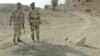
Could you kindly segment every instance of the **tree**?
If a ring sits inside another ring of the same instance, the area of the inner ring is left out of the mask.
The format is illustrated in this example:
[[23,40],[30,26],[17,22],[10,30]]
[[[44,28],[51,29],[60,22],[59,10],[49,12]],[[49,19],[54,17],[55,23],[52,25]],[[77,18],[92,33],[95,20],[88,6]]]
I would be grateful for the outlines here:
[[44,7],[45,9],[49,9],[50,5],[45,5]]
[[52,9],[55,10],[55,8],[56,8],[58,4],[58,0],[53,0],[51,1],[52,7]]

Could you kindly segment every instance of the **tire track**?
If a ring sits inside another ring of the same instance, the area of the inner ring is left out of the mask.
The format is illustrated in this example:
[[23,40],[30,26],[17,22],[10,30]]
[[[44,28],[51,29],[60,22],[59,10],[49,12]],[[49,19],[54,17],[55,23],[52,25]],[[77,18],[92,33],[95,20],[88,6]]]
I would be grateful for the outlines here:
[[[71,13],[82,18],[85,20],[84,24],[77,27],[76,28],[75,30],[74,28],[72,29],[73,31],[68,32],[68,36],[71,37],[71,40],[76,40],[81,37],[83,37],[79,35],[83,34],[91,25],[91,21],[89,17],[87,17],[87,15],[80,14],[80,13],[73,12]],[[66,35],[65,37],[67,37]],[[70,33],[71,32],[73,33]]]

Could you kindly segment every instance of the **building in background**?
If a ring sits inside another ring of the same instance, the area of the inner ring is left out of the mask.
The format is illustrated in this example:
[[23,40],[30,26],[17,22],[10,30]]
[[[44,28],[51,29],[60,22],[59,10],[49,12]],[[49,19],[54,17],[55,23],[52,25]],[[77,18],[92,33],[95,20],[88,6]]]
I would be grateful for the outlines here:
[[[98,11],[96,12],[100,11],[100,0],[66,0],[65,5],[66,8],[64,9],[68,10],[75,10],[82,11],[90,12],[94,12]],[[69,8],[70,6],[70,9]]]

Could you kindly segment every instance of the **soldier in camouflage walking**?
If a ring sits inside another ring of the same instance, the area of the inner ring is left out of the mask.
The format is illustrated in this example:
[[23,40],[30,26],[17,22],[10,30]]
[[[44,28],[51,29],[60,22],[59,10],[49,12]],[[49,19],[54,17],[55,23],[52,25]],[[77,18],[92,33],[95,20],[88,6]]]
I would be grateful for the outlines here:
[[14,28],[14,36],[13,41],[15,44],[18,40],[18,42],[22,42],[22,40],[20,40],[21,35],[21,31],[24,26],[24,13],[21,6],[21,3],[17,3],[17,8],[15,8],[12,12],[10,17],[10,21],[9,25],[12,25],[13,22]]
[[36,36],[38,41],[39,41],[39,31],[40,19],[40,15],[39,11],[35,8],[35,3],[34,2],[29,6],[31,6],[31,10],[30,10],[28,15],[28,19],[30,26],[30,28],[32,32],[31,36],[33,41],[34,41],[34,32],[36,32]]

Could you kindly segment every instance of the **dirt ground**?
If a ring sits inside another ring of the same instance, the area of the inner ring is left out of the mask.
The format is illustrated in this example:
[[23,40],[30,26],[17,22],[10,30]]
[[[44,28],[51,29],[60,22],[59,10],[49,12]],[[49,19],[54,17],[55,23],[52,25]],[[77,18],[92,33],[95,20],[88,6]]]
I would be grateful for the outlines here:
[[[45,10],[45,13],[43,13],[41,18],[42,22],[41,26],[40,27],[40,40],[41,40],[40,42],[36,41],[33,42],[31,39],[31,34],[29,25],[27,20],[27,16],[26,19],[25,28],[26,32],[25,35],[22,31],[22,35],[21,38],[23,41],[23,43],[19,43],[16,45],[14,45],[12,41],[13,37],[13,26],[10,26],[8,25],[9,21],[9,13],[5,14],[6,13],[0,13],[0,56],[99,56],[100,54],[100,37],[99,39],[100,33],[100,21],[99,17],[90,15],[89,13],[79,12],[63,12],[51,11]],[[86,40],[86,44],[83,46],[77,46],[76,43],[80,38],[82,38],[84,37],[88,38]],[[66,39],[68,36],[68,41],[65,41],[65,37]]]

